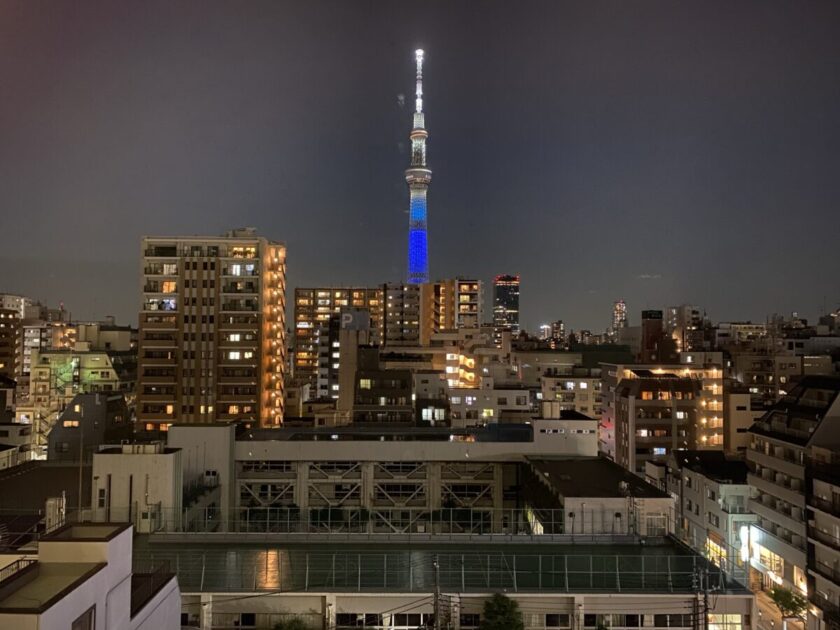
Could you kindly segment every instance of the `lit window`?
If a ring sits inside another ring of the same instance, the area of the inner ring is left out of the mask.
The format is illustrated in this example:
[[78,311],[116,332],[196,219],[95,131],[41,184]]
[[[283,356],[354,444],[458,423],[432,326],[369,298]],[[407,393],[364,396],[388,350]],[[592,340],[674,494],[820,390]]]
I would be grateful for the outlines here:
[[75,427],[73,428],[79,427],[79,421],[77,420],[64,420],[63,423],[63,427],[67,428],[70,427]]
[[241,356],[241,355],[240,351],[229,351],[228,354],[228,359],[233,360],[240,360]]
[[587,389],[588,387],[588,383],[584,382],[580,382],[579,384],[579,388],[582,389]]
[[360,379],[359,384],[359,388],[362,389],[371,389],[371,379]]
[[254,354],[253,351],[245,351],[243,354],[243,358],[246,359],[252,359]]
[[233,333],[229,335],[229,341],[234,342],[239,342],[241,339],[241,334],[239,333]]
[[666,448],[664,447],[654,447],[653,450],[653,455],[656,456],[661,456],[666,454]]
[[74,407],[74,412],[79,413],[81,412],[81,405],[79,404],[75,404]]
[[231,414],[237,414],[241,411],[238,405],[229,405],[228,409],[228,413]]
[[686,412],[684,411],[677,411],[676,414],[676,418],[679,419],[685,419],[686,417]]
[[167,404],[166,407],[166,414],[169,415],[173,414],[174,412],[174,408],[172,404]]

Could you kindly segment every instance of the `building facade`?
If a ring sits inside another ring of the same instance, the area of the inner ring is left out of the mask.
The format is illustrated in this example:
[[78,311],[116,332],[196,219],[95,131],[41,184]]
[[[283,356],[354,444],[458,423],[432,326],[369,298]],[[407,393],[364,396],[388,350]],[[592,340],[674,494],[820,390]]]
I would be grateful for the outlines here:
[[494,280],[493,313],[494,336],[497,346],[500,345],[502,331],[509,331],[513,337],[519,336],[520,328],[520,314],[519,310],[520,294],[520,277],[516,275],[497,275]]
[[150,430],[164,429],[174,421],[204,422],[216,419],[229,419],[264,426],[278,426],[283,420],[285,349],[285,246],[258,236],[252,228],[231,231],[220,237],[145,237],[142,243],[143,264],[142,305],[140,319],[137,417],[143,428]]

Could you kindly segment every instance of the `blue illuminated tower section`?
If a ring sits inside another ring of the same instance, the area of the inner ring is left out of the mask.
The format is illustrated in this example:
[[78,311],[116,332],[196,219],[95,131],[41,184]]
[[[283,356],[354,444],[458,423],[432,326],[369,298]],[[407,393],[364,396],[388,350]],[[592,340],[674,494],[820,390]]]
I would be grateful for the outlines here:
[[426,141],[429,135],[425,128],[422,95],[422,76],[423,50],[417,49],[416,54],[416,88],[415,111],[413,117],[413,128],[410,135],[411,143],[411,165],[404,173],[409,188],[410,196],[408,251],[408,284],[429,283],[427,221],[427,193],[432,171],[426,166]]

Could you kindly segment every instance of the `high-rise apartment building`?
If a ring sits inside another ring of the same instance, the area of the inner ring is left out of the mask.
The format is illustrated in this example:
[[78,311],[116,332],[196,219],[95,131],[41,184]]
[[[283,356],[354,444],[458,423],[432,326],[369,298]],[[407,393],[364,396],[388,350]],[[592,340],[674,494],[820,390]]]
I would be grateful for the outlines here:
[[502,331],[510,331],[513,337],[518,336],[520,329],[519,311],[520,279],[519,275],[497,275],[494,280],[494,297],[493,314],[494,336],[497,345],[499,345]]
[[644,473],[645,461],[660,460],[678,449],[698,450],[703,449],[723,450],[725,438],[723,403],[723,384],[722,353],[681,353],[679,363],[622,365],[618,364],[602,364],[603,390],[604,401],[601,425],[601,450],[620,464],[640,474]]
[[460,328],[479,328],[481,324],[483,296],[481,281],[474,279],[455,278],[421,285],[421,345],[428,345],[432,334],[448,330],[454,330]]
[[643,363],[660,360],[659,350],[664,337],[663,314],[661,310],[643,310],[641,317],[641,360]]
[[421,285],[413,284],[389,284],[384,287],[385,300],[384,319],[384,333],[381,341],[382,345],[413,346],[420,345],[421,337],[421,326],[420,322],[421,306]]
[[667,311],[666,324],[666,330],[675,342],[677,351],[694,351],[703,349],[704,335],[703,325],[704,321],[703,314],[698,307],[688,304],[669,307]]
[[15,379],[20,358],[21,339],[20,312],[13,308],[2,308],[0,312],[0,376],[4,376],[10,379]]
[[367,310],[370,316],[371,343],[380,344],[384,331],[384,301],[385,289],[380,287],[331,287],[299,288],[295,289],[294,315],[294,349],[293,374],[295,382],[315,384],[318,371],[318,339],[323,333],[321,329],[329,326],[330,317],[347,308]]
[[618,299],[613,305],[611,330],[613,337],[618,338],[619,330],[628,326],[627,311],[627,307],[625,301],[622,299]]
[[146,430],[164,429],[174,422],[205,422],[217,420],[235,420],[269,427],[281,424],[283,419],[285,336],[285,245],[259,237],[251,227],[232,231],[220,237],[147,237],[142,240],[143,263],[143,300],[140,318],[137,418]]
[[370,315],[367,310],[349,307],[343,307],[339,313],[331,315],[326,325],[320,326],[317,344],[318,365],[316,397],[323,399],[330,398],[338,400],[340,396],[342,365],[345,372],[353,372],[356,366],[351,358],[348,365],[348,357],[356,357],[358,345],[366,345],[370,343],[371,333]]
[[[752,552],[751,565],[760,575],[763,588],[778,586],[797,589],[804,594],[808,593],[808,566],[815,567],[810,576],[819,592],[810,593],[816,601],[822,598],[831,590],[830,582],[838,583],[840,558],[837,551],[840,522],[836,517],[838,504],[830,493],[822,494],[820,484],[812,485],[810,507],[806,500],[809,480],[808,469],[809,458],[817,449],[836,448],[840,427],[840,379],[820,376],[806,376],[762,416],[749,430],[751,441],[746,453],[749,470],[748,481],[753,491],[750,501],[750,510],[758,515],[758,521],[751,526],[750,537]],[[815,550],[818,546],[823,554],[823,566],[815,565]],[[819,526],[828,525],[826,537],[819,539]],[[839,604],[836,590],[828,603],[834,606]],[[826,497],[824,504],[814,500],[813,493]],[[828,466],[820,469],[836,473],[836,469]],[[821,515],[815,511],[821,507],[828,508]],[[809,520],[815,525],[809,533]]]
[[812,605],[808,611],[808,630],[836,629],[840,624],[840,539],[840,451],[836,444],[829,448],[813,446],[810,450],[806,468],[806,506],[811,515],[808,522],[808,594]]

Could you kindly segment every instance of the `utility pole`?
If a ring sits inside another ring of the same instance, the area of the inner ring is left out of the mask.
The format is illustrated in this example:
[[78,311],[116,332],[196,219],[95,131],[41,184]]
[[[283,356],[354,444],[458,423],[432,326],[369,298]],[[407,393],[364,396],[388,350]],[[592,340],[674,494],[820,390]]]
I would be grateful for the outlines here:
[[83,405],[80,408],[80,418],[79,422],[80,434],[79,461],[79,476],[78,480],[79,484],[78,491],[78,498],[77,521],[81,521],[82,502],[83,484],[83,476],[84,442],[84,420]]
[[434,630],[441,630],[442,627],[441,622],[440,589],[440,572],[439,557],[436,553],[433,564],[434,568],[434,604],[433,602],[434,610]]

